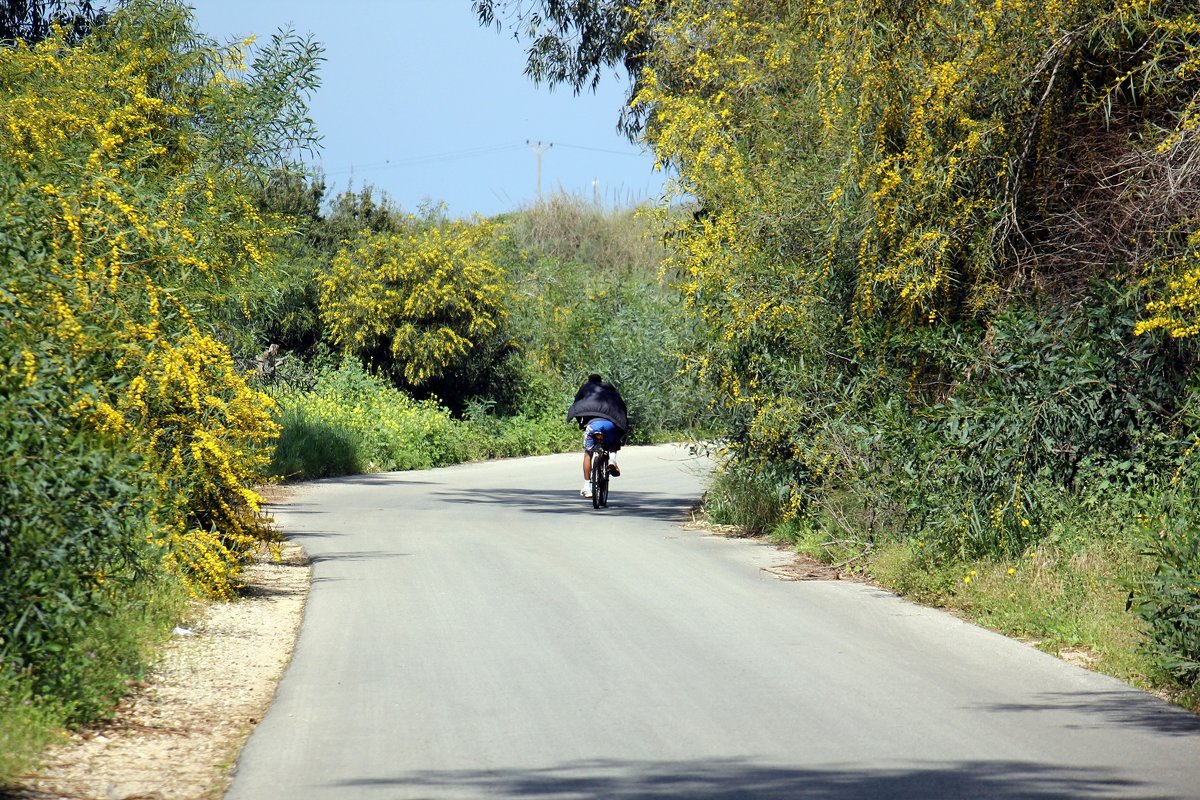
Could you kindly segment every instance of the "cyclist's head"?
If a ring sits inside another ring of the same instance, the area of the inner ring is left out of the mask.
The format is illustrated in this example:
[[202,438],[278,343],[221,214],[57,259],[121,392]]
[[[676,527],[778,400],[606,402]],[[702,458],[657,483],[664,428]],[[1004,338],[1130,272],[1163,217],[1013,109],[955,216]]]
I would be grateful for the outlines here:
[[602,379],[600,375],[596,373],[593,373],[588,376],[588,382],[593,383],[601,383]]

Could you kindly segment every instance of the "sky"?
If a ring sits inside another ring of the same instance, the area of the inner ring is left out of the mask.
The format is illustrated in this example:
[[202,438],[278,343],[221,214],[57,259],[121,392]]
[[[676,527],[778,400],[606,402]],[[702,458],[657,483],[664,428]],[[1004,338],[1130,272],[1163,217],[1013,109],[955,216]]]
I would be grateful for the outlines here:
[[632,144],[615,129],[626,90],[624,74],[606,73],[595,93],[574,94],[570,87],[537,87],[524,73],[526,44],[513,39],[510,29],[482,28],[467,0],[191,0],[197,29],[224,44],[253,33],[261,42],[288,25],[302,35],[311,33],[325,48],[320,88],[310,100],[311,115],[324,139],[317,159],[325,172],[331,195],[369,184],[412,213],[429,201],[445,204],[453,217],[490,216],[532,205],[538,198],[538,165],[540,149],[542,196],[561,191],[610,207],[657,199],[662,194],[663,174],[653,169],[653,158],[643,146]]

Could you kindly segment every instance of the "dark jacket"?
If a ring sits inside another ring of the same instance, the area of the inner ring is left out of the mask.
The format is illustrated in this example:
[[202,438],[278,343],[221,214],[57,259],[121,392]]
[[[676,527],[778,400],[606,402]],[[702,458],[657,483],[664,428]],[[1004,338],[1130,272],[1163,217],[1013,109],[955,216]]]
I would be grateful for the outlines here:
[[628,433],[628,418],[626,405],[616,388],[607,382],[596,382],[588,381],[581,386],[576,395],[573,403],[567,413],[567,421],[577,420],[581,425],[594,418],[601,418],[609,420],[623,431]]

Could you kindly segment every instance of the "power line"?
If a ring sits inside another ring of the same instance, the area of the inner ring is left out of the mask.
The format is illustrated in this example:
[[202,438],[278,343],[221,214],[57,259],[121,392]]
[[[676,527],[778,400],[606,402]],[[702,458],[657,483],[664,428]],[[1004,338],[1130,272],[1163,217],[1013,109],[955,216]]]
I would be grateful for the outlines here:
[[351,173],[362,170],[378,170],[420,165],[474,158],[512,150],[523,149],[524,144],[510,144],[478,147],[399,159],[392,159],[360,165],[354,165],[348,168],[325,173],[331,176]]
[[574,149],[634,157],[644,157],[648,154],[644,152],[622,151],[618,151],[609,149],[586,146],[561,143],[555,142],[555,146]]
[[[389,159],[326,172],[329,177],[368,170],[374,171],[469,159],[522,149],[529,145],[527,140],[525,144],[515,143],[475,147],[398,159]],[[645,157],[646,153],[642,152],[624,151],[558,142],[538,142],[544,149],[552,146],[630,157]]]

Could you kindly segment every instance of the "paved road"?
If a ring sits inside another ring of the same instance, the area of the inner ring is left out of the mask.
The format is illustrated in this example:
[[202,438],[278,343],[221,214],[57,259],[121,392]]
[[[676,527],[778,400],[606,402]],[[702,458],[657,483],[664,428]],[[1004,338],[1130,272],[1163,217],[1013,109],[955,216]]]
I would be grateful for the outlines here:
[[1200,720],[1114,681],[1058,661],[1025,646],[862,585],[838,582],[784,582],[763,569],[785,559],[773,547],[681,529],[676,522],[701,489],[700,468],[682,449],[627,449],[608,511],[597,512],[577,497],[579,456],[561,456],[325,481],[307,485],[277,516],[313,559],[313,584],[297,648],[274,705],[243,751],[229,800],[333,798],[933,798],[1200,798]]

